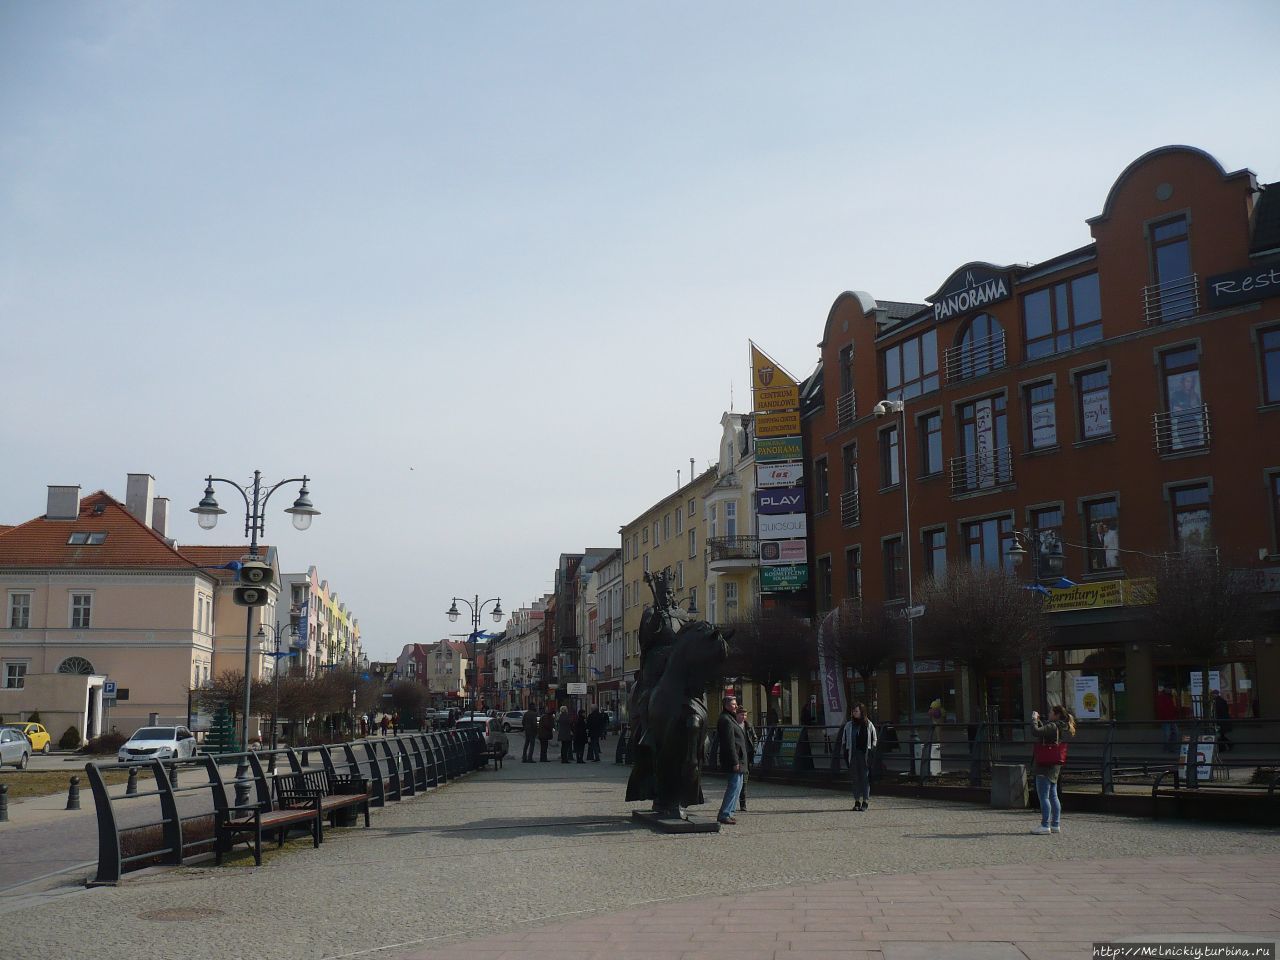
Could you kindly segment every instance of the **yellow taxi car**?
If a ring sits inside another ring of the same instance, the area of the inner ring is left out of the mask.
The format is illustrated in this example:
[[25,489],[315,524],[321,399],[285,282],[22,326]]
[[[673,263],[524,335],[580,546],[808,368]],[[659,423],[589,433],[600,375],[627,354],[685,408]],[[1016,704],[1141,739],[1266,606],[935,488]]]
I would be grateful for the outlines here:
[[51,753],[52,747],[51,736],[44,726],[39,723],[27,722],[12,725],[24,733],[31,744],[33,751],[45,754]]

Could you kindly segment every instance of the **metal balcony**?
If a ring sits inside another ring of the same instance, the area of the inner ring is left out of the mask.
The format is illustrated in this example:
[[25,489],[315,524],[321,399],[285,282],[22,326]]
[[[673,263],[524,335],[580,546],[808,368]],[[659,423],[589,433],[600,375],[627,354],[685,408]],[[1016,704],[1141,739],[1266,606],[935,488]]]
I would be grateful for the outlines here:
[[1152,415],[1154,445],[1157,453],[1162,456],[1210,449],[1211,427],[1208,405],[1203,404],[1186,410],[1157,412]]
[[837,427],[842,428],[851,424],[856,418],[856,405],[855,392],[851,390],[838,398],[836,403],[837,421]]
[[1186,277],[1144,287],[1143,294],[1144,318],[1148,325],[1170,322],[1199,314],[1199,297],[1198,274],[1193,273]]
[[840,501],[841,522],[844,527],[856,526],[860,521],[860,507],[859,492],[855,489],[841,494]]
[[1005,446],[985,453],[951,458],[949,462],[951,478],[951,491],[953,496],[999,487],[1013,482],[1013,460],[1011,447]]
[[1006,365],[1006,343],[1004,333],[1000,332],[991,336],[970,342],[960,346],[947,349],[944,354],[947,382],[954,382],[980,376]]
[[732,536],[730,537],[712,537],[707,539],[709,562],[714,563],[721,561],[744,560],[757,560],[759,555],[758,540],[755,536]]

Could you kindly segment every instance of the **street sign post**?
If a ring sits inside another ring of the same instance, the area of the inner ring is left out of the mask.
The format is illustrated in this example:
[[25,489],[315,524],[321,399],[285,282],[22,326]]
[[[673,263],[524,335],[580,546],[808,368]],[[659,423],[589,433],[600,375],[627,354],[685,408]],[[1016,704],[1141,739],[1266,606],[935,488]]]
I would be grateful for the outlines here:
[[117,697],[117,682],[109,679],[104,681],[103,686],[103,700],[115,701]]

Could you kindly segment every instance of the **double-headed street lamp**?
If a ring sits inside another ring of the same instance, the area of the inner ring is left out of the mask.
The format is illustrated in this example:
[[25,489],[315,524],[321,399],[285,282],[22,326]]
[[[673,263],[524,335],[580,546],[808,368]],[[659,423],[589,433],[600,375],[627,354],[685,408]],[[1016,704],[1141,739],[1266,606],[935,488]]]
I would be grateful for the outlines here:
[[280,658],[296,656],[298,651],[291,649],[282,652],[280,648],[281,636],[297,637],[298,619],[292,617],[287,627],[283,625],[261,623],[256,637],[261,645],[268,638],[274,639],[273,668],[274,704],[272,718],[271,749],[277,749],[280,665]]
[[[301,483],[301,489],[292,506],[284,511],[292,516],[294,527],[301,531],[308,529],[314,516],[319,514],[310,501],[307,476],[283,480],[269,487],[263,488],[261,471],[255,470],[251,486],[247,489],[232,480],[207,476],[203,499],[190,512],[195,513],[201,529],[210,530],[216,526],[218,517],[228,512],[219,506],[214,496],[213,483],[218,482],[230,485],[240,493],[245,503],[245,536],[250,538],[249,557],[256,560],[258,556],[258,536],[265,533],[265,510],[267,502],[274,492],[287,484]],[[242,727],[242,746],[248,750],[249,713],[251,704],[252,606],[247,606],[246,615],[244,679],[245,687]]]
[[1064,561],[1062,545],[1056,533],[1050,530],[1033,531],[1025,527],[1022,531],[1014,531],[1011,545],[1006,551],[1006,557],[1015,568],[1021,566],[1022,562],[1030,555],[1033,560],[1031,579],[1037,584],[1044,579],[1055,579],[1060,577]]
[[461,617],[457,605],[460,601],[470,608],[472,629],[469,638],[471,668],[474,672],[472,687],[472,711],[476,705],[476,695],[479,685],[480,675],[476,655],[476,647],[480,630],[481,618],[485,607],[491,604],[495,605],[491,613],[494,622],[501,622],[503,615],[500,598],[491,598],[482,602],[476,594],[473,601],[469,601],[464,598],[452,597],[451,608],[446,612],[451,622],[456,622]]

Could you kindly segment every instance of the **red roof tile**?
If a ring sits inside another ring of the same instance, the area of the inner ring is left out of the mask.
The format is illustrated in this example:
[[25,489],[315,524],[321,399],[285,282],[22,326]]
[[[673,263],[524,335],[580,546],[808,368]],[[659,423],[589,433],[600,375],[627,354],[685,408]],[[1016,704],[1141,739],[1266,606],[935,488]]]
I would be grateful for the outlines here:
[[[131,568],[195,568],[195,564],[172,547],[163,537],[128,513],[122,504],[102,490],[81,499],[78,518],[71,520],[51,520],[41,516],[5,531],[0,539],[0,567],[75,568],[124,567]],[[72,533],[97,533],[107,535],[99,544],[70,544]]]

